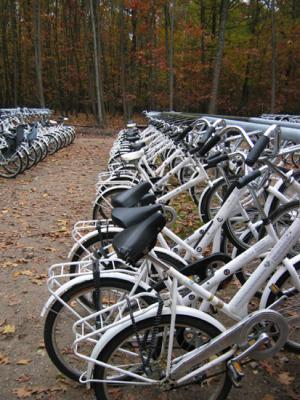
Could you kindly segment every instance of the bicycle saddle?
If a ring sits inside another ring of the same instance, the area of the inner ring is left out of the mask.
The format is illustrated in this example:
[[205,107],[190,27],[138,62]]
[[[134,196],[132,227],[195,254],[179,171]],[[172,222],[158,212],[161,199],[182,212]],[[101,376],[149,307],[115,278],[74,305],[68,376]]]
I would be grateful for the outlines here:
[[142,207],[130,208],[114,208],[112,211],[112,219],[113,223],[120,227],[125,228],[125,229],[142,222],[143,221],[153,214],[158,211],[162,211],[162,205],[158,204],[151,205]]
[[148,205],[153,204],[156,202],[156,197],[155,195],[151,193],[148,193],[142,197],[139,202],[140,206],[144,206]]
[[132,207],[136,205],[143,197],[146,193],[148,193],[152,185],[148,182],[142,182],[132,188],[125,191],[113,197],[112,198],[112,202],[111,202],[113,207]]
[[140,140],[140,136],[134,135],[136,136],[127,136],[126,134],[125,139],[130,142],[134,142]]
[[147,145],[143,142],[139,143],[134,143],[130,144],[130,150],[133,151],[137,151],[141,149]]
[[128,162],[140,159],[144,154],[144,150],[142,149],[140,149],[140,150],[128,153],[123,154],[121,155],[121,159],[126,162]]
[[127,262],[134,265],[137,261],[145,255],[155,246],[158,233],[162,230],[165,225],[166,221],[164,217],[160,212],[156,212],[156,213],[147,218],[145,221],[137,225],[132,226],[116,235],[113,240],[113,246],[118,256]]

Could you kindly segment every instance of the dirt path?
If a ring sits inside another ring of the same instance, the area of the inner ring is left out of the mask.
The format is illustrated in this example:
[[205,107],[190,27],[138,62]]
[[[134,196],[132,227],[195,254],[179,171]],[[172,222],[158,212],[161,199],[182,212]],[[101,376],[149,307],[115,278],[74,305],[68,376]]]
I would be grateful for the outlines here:
[[[75,144],[50,157],[36,167],[13,180],[0,180],[0,187],[0,326],[0,375],[1,379],[0,400],[30,399],[63,400],[88,400],[94,398],[93,394],[88,392],[82,387],[62,377],[53,366],[45,353],[42,338],[42,330],[43,322],[40,318],[41,309],[48,296],[45,283],[48,266],[56,262],[65,261],[72,242],[70,231],[73,224],[79,219],[91,219],[91,204],[94,198],[94,186],[97,173],[101,170],[105,170],[108,153],[113,141],[112,137],[82,138],[76,140]],[[262,366],[252,365],[247,372],[242,389],[233,391],[229,398],[233,400],[238,400],[241,396],[249,400],[277,400],[300,399],[300,379],[299,356],[282,353],[271,362],[265,362]]]

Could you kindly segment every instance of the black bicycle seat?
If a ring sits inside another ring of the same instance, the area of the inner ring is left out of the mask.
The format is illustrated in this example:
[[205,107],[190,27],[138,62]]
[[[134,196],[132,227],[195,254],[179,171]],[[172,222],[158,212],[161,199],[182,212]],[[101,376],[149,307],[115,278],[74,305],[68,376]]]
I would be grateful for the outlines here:
[[143,221],[156,212],[162,210],[162,206],[159,204],[149,205],[149,206],[129,208],[125,207],[126,208],[114,208],[112,211],[112,219],[113,223],[120,227],[125,228],[125,229],[137,224]]
[[137,136],[126,136],[125,139],[130,142],[134,142],[140,140],[140,137],[136,135]]
[[133,151],[137,151],[141,149],[147,145],[143,142],[141,143],[134,143],[130,144],[130,150]]
[[149,182],[142,182],[132,188],[125,191],[113,197],[112,198],[112,206],[115,207],[132,207],[136,205],[142,198],[145,194],[149,192],[151,185]]
[[151,193],[148,193],[142,197],[139,202],[140,206],[144,206],[148,205],[153,204],[156,202],[156,197],[155,195]]
[[164,217],[160,212],[157,212],[152,215],[143,222],[126,229],[115,236],[113,240],[113,246],[118,256],[130,264],[134,265],[136,262],[144,256],[155,246],[158,233],[162,230],[165,225],[166,221]]

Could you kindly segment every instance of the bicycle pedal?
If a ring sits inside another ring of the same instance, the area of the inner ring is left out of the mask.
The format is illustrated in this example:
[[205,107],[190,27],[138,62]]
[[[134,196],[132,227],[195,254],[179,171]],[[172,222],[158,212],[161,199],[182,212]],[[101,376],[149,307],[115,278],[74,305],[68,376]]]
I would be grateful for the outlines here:
[[241,387],[241,384],[240,383],[243,377],[244,377],[244,372],[243,374],[242,369],[240,363],[236,362],[230,362],[227,364],[229,375],[229,377],[235,387],[237,388]]

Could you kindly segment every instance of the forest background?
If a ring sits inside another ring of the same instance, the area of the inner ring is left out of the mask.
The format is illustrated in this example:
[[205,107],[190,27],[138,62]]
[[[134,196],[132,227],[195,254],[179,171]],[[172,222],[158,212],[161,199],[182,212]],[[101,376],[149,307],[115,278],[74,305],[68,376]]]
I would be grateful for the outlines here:
[[107,115],[123,114],[126,121],[133,113],[145,110],[170,110],[239,115],[258,115],[264,112],[274,112],[299,114],[300,80],[300,0],[82,0],[0,0],[1,31],[0,36],[0,107],[29,106],[46,106],[64,113],[78,113],[93,114],[99,125],[105,126]]

